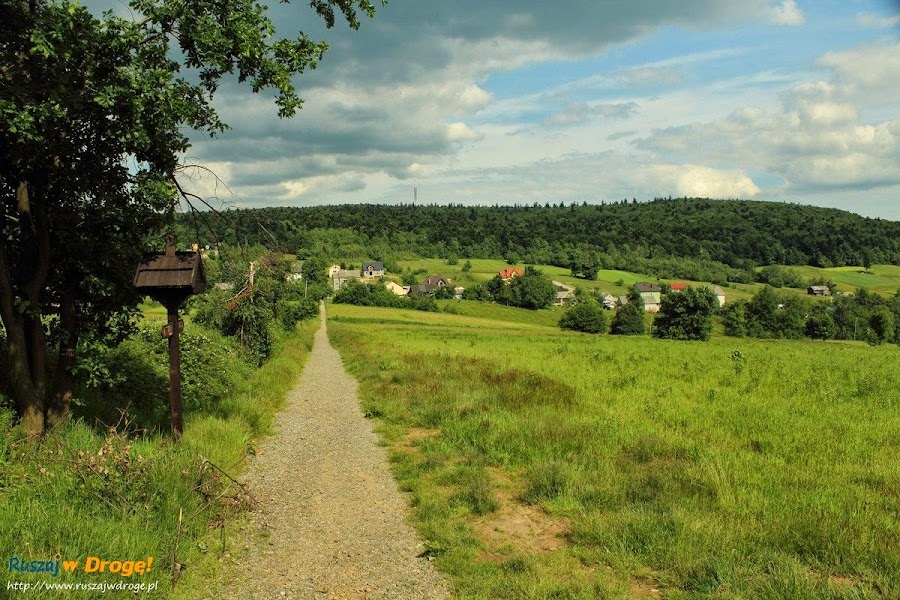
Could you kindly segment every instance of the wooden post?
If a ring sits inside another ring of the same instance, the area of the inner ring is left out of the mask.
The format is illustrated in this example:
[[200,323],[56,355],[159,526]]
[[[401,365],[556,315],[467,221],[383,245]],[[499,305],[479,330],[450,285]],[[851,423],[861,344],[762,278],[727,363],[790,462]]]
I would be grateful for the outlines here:
[[170,412],[172,435],[176,442],[181,438],[183,431],[183,419],[180,364],[179,330],[178,307],[179,303],[173,301],[167,305],[168,321],[171,333],[169,340],[169,371],[170,393]]

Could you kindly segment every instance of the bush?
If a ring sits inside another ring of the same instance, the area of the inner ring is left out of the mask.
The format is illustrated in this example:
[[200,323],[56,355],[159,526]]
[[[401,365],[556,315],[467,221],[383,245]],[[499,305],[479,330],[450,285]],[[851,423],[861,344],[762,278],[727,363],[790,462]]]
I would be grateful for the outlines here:
[[618,335],[642,335],[645,331],[645,324],[644,315],[645,313],[643,300],[638,292],[632,290],[629,295],[629,300],[627,304],[619,309],[613,319],[611,324],[610,333]]
[[595,302],[589,300],[580,302],[573,307],[565,311],[559,322],[560,329],[578,331],[588,333],[605,333],[607,329],[606,315],[602,308]]
[[656,327],[654,333],[654,337],[684,340],[698,340],[705,341],[709,339],[712,328],[711,318],[718,305],[718,300],[711,290],[707,287],[696,288],[690,287],[681,292],[666,295],[661,305],[659,315],[655,321]]
[[318,301],[309,299],[308,300],[292,301],[284,301],[279,305],[280,321],[283,328],[287,331],[291,331],[296,328],[296,323],[316,318],[319,313]]
[[[119,419],[119,409],[126,410],[134,416],[134,423],[140,427],[166,429],[168,425],[168,343],[159,336],[163,321],[147,321],[140,324],[138,333],[114,348],[95,346],[84,349],[82,362],[78,374],[82,382],[76,392],[78,397],[96,399],[89,409],[78,407],[82,403],[76,401],[75,411],[83,416],[95,417],[106,423],[115,422]],[[235,342],[214,331],[194,323],[188,324],[179,338],[181,353],[182,399],[185,413],[198,412],[215,414],[219,412],[219,403],[235,386],[237,382],[247,377],[251,370],[250,363]]]

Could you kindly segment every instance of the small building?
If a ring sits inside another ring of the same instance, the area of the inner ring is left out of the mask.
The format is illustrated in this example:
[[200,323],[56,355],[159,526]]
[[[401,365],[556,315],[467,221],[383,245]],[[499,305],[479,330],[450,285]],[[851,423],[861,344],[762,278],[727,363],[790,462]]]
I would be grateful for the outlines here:
[[720,307],[725,305],[726,300],[725,293],[723,289],[719,286],[713,286],[712,290],[714,294],[717,298]]
[[439,288],[448,287],[452,284],[452,280],[443,277],[438,275],[432,275],[427,278],[422,284],[431,289]]
[[409,286],[402,286],[392,281],[388,281],[384,287],[393,293],[398,296],[407,296],[409,292]]
[[501,270],[498,275],[504,281],[508,283],[515,277],[520,277],[524,275],[524,269],[517,267],[512,267]]
[[453,294],[454,292],[454,299],[462,299],[463,294],[465,291],[465,287],[461,287],[457,286],[459,287],[454,287]]
[[645,312],[658,313],[660,309],[661,301],[659,293],[643,293],[641,294],[644,304],[644,308]]
[[554,302],[554,306],[565,306],[569,304],[574,300],[575,296],[574,292],[566,290],[557,290]]
[[669,284],[669,288],[670,292],[680,292],[688,288],[688,283],[676,282],[672,282],[674,283]]
[[807,292],[809,295],[820,296],[831,296],[831,291],[828,286],[820,285],[812,285],[807,288]]
[[302,268],[302,263],[296,262],[292,264],[290,271],[286,276],[286,281],[300,281],[303,279]]
[[334,264],[329,267],[328,272],[328,277],[331,279],[335,277],[341,270],[341,269],[340,265],[336,264]]
[[640,282],[633,285],[634,289],[639,292],[644,302],[644,307],[646,312],[651,312],[655,313],[659,311],[661,300],[661,287],[655,284],[644,282]]
[[362,277],[368,279],[379,279],[383,277],[385,272],[383,263],[379,261],[372,261],[368,262],[364,262],[362,266]]
[[421,284],[409,286],[408,295],[410,297],[421,297],[430,295],[432,290]]
[[618,296],[616,299],[616,306],[618,307],[622,307],[628,304],[629,299],[628,296]]
[[609,310],[614,310],[617,305],[617,298],[607,293],[601,293],[600,297],[601,303],[604,309]]
[[340,269],[331,277],[334,290],[338,290],[346,283],[351,280],[360,280],[361,278],[360,272],[355,270],[344,270]]

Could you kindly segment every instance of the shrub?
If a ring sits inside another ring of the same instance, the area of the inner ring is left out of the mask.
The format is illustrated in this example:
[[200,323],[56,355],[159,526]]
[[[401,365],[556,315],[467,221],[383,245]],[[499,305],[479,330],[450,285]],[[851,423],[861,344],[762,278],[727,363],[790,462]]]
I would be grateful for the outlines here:
[[639,293],[632,289],[629,295],[629,300],[627,304],[619,309],[613,319],[611,324],[610,333],[620,335],[642,335],[645,331],[644,308],[642,299]]
[[656,320],[655,337],[685,340],[708,340],[712,329],[711,318],[718,305],[718,300],[711,290],[707,287],[696,288],[690,287],[681,292],[665,296],[661,305],[659,315]]
[[[89,410],[76,407],[76,412],[108,422],[116,422],[119,417],[118,409],[127,410],[132,414],[136,425],[148,428],[166,428],[168,421],[168,343],[159,337],[163,321],[147,321],[140,324],[138,333],[114,348],[96,346],[85,348],[78,374],[82,381],[77,392],[78,396],[96,398]],[[185,412],[218,413],[219,401],[233,389],[237,382],[245,378],[251,370],[249,362],[236,343],[217,332],[193,323],[188,325],[179,337],[181,354],[182,398]]]
[[582,301],[565,311],[560,319],[559,324],[560,328],[566,330],[580,331],[587,333],[605,333],[607,329],[606,315],[601,307],[594,301],[586,300],[588,301]]

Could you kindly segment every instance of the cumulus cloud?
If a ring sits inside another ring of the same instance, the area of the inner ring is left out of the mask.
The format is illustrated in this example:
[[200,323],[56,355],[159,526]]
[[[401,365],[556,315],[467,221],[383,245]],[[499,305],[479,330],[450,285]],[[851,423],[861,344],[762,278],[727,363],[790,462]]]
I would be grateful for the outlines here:
[[447,128],[447,139],[451,142],[465,142],[476,141],[482,138],[482,134],[478,133],[466,124],[462,122],[456,122],[448,125]]
[[797,5],[795,0],[784,0],[767,8],[766,13],[769,19],[773,24],[785,26],[797,26],[805,24],[805,18],[802,12]]
[[[659,129],[636,143],[646,151],[661,153],[676,153],[692,161],[702,162],[726,157],[783,179],[787,191],[800,191],[883,188],[900,185],[900,120],[896,117],[872,123],[865,122],[856,103],[858,89],[882,89],[896,85],[891,60],[887,66],[867,67],[869,63],[885,57],[886,49],[895,44],[864,47],[827,55],[819,62],[832,68],[834,76],[831,80],[811,81],[796,85],[783,94],[780,107],[771,110],[750,106],[734,110],[728,117],[706,123],[697,123]],[[857,70],[850,69],[850,63],[857,61],[860,66]]]
[[677,167],[669,167],[664,170],[674,171],[674,187],[678,196],[720,198],[752,198],[761,191],[752,180],[744,171],[737,169],[722,170],[708,167],[693,165],[688,165]]

